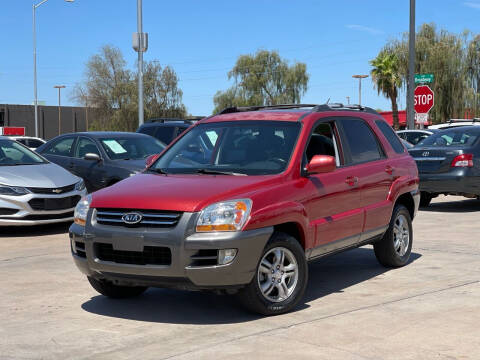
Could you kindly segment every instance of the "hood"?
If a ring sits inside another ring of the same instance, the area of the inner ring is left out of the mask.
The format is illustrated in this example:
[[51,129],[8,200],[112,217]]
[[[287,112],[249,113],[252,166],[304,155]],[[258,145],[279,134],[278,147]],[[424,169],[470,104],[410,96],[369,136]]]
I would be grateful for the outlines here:
[[214,202],[225,200],[247,197],[261,187],[279,182],[278,177],[274,176],[239,176],[217,175],[166,175],[142,173],[126,179],[112,186],[93,193],[93,197],[91,207],[100,208],[149,209],[189,212],[195,212]]
[[46,163],[48,164],[8,166],[0,166],[0,183],[6,185],[26,187],[54,188],[66,186],[79,182],[81,179],[73,175],[63,168],[53,163]]

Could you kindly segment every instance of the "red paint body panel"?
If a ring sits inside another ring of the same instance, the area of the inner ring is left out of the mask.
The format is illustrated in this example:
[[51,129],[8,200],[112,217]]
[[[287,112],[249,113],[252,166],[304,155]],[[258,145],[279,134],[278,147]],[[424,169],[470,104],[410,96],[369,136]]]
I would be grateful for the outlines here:
[[[151,209],[196,212],[215,202],[234,199],[249,198],[253,204],[249,220],[243,230],[248,230],[288,223],[296,223],[306,250],[347,238],[360,240],[360,235],[365,232],[387,226],[389,222],[395,201],[401,195],[418,189],[418,173],[414,160],[406,153],[396,154],[374,123],[382,116],[363,112],[355,113],[351,111],[306,112],[300,111],[257,111],[220,115],[202,120],[194,126],[204,123],[227,121],[258,120],[297,121],[301,118],[302,128],[289,164],[283,173],[276,175],[255,176],[139,174],[93,194],[92,207],[110,208]],[[302,157],[312,129],[317,120],[324,118],[353,116],[364,119],[376,134],[386,155],[384,159],[363,164],[336,168],[331,172],[306,176],[301,173]]]

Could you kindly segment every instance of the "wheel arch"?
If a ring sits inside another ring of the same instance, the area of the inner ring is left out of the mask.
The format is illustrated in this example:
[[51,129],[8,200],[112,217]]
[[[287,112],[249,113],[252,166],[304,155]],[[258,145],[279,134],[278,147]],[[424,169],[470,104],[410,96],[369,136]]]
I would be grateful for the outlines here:
[[304,250],[306,250],[306,246],[305,235],[304,231],[302,227],[299,223],[295,222],[285,222],[287,223],[282,223],[275,225],[274,226],[274,232],[282,232],[287,234],[295,238],[300,244]]
[[400,195],[396,200],[394,206],[398,204],[400,204],[406,207],[410,214],[412,221],[415,215],[415,202],[411,193],[407,192]]

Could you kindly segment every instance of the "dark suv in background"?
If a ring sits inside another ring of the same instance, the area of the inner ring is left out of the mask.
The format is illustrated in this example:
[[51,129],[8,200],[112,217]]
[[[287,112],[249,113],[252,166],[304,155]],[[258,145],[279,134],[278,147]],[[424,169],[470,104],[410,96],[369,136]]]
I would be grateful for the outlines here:
[[149,135],[155,137],[163,143],[168,145],[171,142],[178,136],[181,134],[197,121],[204,117],[195,117],[190,119],[162,118],[156,118],[148,120],[148,122],[142,125],[137,129],[137,133],[141,133]]

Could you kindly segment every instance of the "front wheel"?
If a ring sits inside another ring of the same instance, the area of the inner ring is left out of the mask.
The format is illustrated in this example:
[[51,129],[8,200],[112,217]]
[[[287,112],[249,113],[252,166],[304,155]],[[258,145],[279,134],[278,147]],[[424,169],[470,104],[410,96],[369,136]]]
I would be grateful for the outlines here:
[[89,282],[94,289],[101,294],[108,297],[113,298],[125,298],[134,297],[139,295],[143,293],[147,288],[142,286],[122,286],[116,285],[106,280],[100,279],[102,280],[97,279],[87,276]]
[[374,244],[374,251],[378,261],[383,265],[387,267],[400,267],[406,265],[409,259],[411,253],[413,238],[412,223],[410,214],[406,207],[402,205],[396,205],[394,208],[391,220],[388,228],[382,239]]
[[261,256],[256,269],[256,273],[250,284],[240,291],[239,296],[242,303],[250,310],[265,315],[275,315],[287,312],[294,308],[302,298],[305,291],[308,280],[308,268],[303,248],[296,239],[291,236],[284,233],[275,232],[267,244]]

